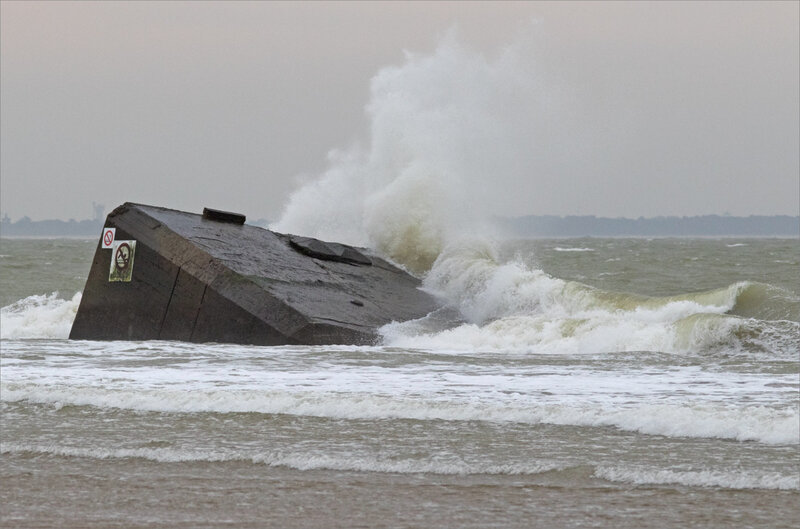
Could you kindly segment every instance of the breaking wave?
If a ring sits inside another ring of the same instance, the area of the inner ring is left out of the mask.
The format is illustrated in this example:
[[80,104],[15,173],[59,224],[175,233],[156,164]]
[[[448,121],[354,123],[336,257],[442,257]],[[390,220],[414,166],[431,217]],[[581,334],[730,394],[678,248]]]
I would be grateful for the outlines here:
[[525,474],[538,474],[558,469],[557,465],[550,465],[535,463],[498,465],[469,463],[461,461],[439,461],[427,459],[401,460],[394,458],[381,459],[376,457],[295,453],[259,453],[253,454],[240,451],[206,451],[164,448],[146,448],[90,449],[50,445],[28,446],[3,442],[0,452],[4,454],[42,453],[70,457],[86,457],[96,459],[117,459],[136,458],[168,463],[197,461],[214,462],[243,461],[277,467],[286,467],[299,470],[331,470],[411,474],[416,473],[428,473],[446,475],[491,474],[520,475]]
[[503,422],[601,427],[614,427],[627,431],[672,437],[717,438],[773,444],[797,444],[800,440],[800,419],[796,408],[774,408],[763,406],[733,408],[718,404],[647,404],[620,408],[594,404],[575,405],[486,403],[324,392],[297,392],[257,390],[228,390],[110,389],[91,387],[52,387],[33,384],[3,383],[2,399],[5,403],[22,401],[61,407],[68,405],[172,413],[247,413],[280,414],[348,419],[394,419]]
[[[84,448],[54,445],[24,445],[16,443],[1,443],[0,454],[45,454],[63,457],[77,457],[103,460],[130,459],[141,459],[163,463],[204,462],[247,462],[274,467],[284,467],[299,470],[326,470],[412,474],[465,475],[547,475],[554,479],[560,474],[583,473],[584,467],[573,467],[538,461],[497,464],[453,460],[380,458],[339,454],[321,454],[273,452],[251,452],[239,450],[195,450],[164,447],[110,448]],[[663,484],[738,489],[800,490],[800,479],[796,476],[773,473],[744,474],[740,472],[704,470],[696,471],[680,471],[647,468],[594,466],[594,477],[610,481],[647,485],[659,485]]]
[[592,248],[582,247],[570,247],[566,248],[560,247],[555,247],[552,251],[561,252],[593,252],[596,250]]
[[595,470],[594,476],[611,481],[616,481],[641,485],[673,484],[689,486],[731,488],[729,489],[762,489],[795,490],[800,489],[800,477],[775,473],[762,473],[755,475],[732,471],[713,471],[709,470],[695,471],[676,471],[664,469],[660,470],[643,468],[609,467],[600,467]]
[[81,299],[81,293],[77,293],[70,299],[66,300],[58,297],[58,292],[47,295],[32,295],[0,309],[0,339],[67,339]]
[[407,54],[403,65],[381,69],[371,81],[371,100],[365,109],[370,123],[368,144],[330,153],[328,169],[316,179],[292,194],[280,220],[271,227],[277,231],[295,233],[370,247],[417,274],[425,274],[442,250],[456,237],[482,231],[483,219],[519,198],[518,186],[529,181],[538,158],[534,129],[541,128],[543,141],[555,141],[552,126],[560,124],[556,94],[545,92],[527,48],[519,43],[503,49],[496,57],[486,57],[461,45],[451,32],[431,55]]
[[[459,44],[450,34],[429,57],[408,54],[403,65],[382,69],[372,80],[370,101],[366,109],[370,124],[368,145],[330,153],[328,170],[293,194],[274,230],[369,246],[424,279],[424,286],[461,314],[461,325],[438,326],[433,320],[394,324],[382,329],[387,345],[439,349],[506,349],[548,353],[597,353],[613,351],[714,352],[761,352],[790,355],[800,334],[800,300],[784,291],[759,283],[737,283],[718,290],[661,298],[603,291],[572,281],[561,280],[517,261],[499,262],[486,221],[518,198],[521,184],[535,179],[544,158],[550,163],[558,150],[555,116],[569,115],[558,95],[545,91],[536,63],[523,46],[511,45],[496,57],[485,57]],[[557,248],[561,252],[592,252],[593,247]],[[540,134],[540,124],[547,124],[552,134]]]
[[382,329],[387,344],[400,347],[442,349],[513,350],[548,354],[587,354],[610,352],[655,351],[674,353],[764,353],[793,359],[800,336],[800,299],[785,290],[761,283],[741,282],[719,289],[665,297],[651,297],[600,290],[578,282],[559,279],[519,261],[500,262],[493,244],[479,239],[451,244],[437,259],[424,281],[425,287],[448,303],[463,316],[465,323],[442,329],[419,321],[390,324]]

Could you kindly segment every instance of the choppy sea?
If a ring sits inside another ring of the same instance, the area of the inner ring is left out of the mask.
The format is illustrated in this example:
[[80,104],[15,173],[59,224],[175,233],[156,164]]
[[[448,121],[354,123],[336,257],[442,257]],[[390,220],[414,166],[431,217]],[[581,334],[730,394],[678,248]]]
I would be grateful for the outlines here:
[[373,346],[270,347],[172,342],[91,342],[66,339],[98,240],[0,240],[1,321],[0,392],[0,527],[800,527],[800,245],[796,239],[590,239],[524,240],[456,246],[441,256],[425,281],[426,288],[448,300],[448,307],[421,320],[392,324],[382,329],[383,341]]

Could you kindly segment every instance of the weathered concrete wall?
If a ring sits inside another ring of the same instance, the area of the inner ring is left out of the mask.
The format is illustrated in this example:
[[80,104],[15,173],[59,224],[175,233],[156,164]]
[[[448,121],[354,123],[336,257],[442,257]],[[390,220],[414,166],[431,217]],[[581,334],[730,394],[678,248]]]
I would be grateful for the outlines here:
[[[376,329],[387,323],[422,317],[439,306],[435,299],[420,290],[417,279],[380,258],[357,248],[271,232],[257,227],[208,219],[200,215],[151,206],[126,203],[108,215],[105,225],[116,229],[115,241],[136,241],[127,269],[126,252],[103,248],[100,240],[70,336],[74,339],[111,340],[148,340],[152,339],[273,345],[296,344],[373,343],[377,338]],[[109,281],[112,261],[117,258],[116,278],[130,276],[130,280]]]

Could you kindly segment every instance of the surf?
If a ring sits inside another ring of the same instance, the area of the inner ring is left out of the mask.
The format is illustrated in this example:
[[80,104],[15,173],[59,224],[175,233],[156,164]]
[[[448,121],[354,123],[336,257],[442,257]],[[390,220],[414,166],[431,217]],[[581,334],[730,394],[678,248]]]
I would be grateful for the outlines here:
[[491,351],[515,351],[536,354],[591,354],[639,351],[655,351],[679,354],[758,353],[790,357],[800,331],[797,296],[783,289],[765,284],[743,281],[716,289],[670,296],[655,297],[599,289],[579,282],[560,279],[528,265],[523,259],[500,260],[497,244],[487,240],[471,239],[452,244],[441,253],[426,276],[423,285],[463,318],[459,325],[433,314],[425,321],[392,324],[382,329],[387,345],[435,349],[448,348]]
[[[550,91],[536,59],[522,43],[513,43],[494,55],[478,54],[459,42],[456,33],[448,34],[431,55],[407,54],[403,64],[382,68],[371,81],[370,100],[364,110],[369,123],[367,140],[330,153],[326,170],[292,194],[279,221],[271,226],[275,230],[372,247],[381,255],[423,279],[425,289],[438,296],[447,308],[420,321],[390,324],[382,330],[385,345],[401,347],[526,351],[536,353],[598,353],[618,351],[715,352],[728,350],[786,354],[787,346],[799,332],[800,304],[797,297],[770,285],[742,282],[711,290],[661,298],[601,290],[575,281],[564,280],[529,265],[521,259],[500,260],[497,247],[503,240],[493,227],[490,218],[517,200],[520,182],[535,182],[542,176],[536,171],[558,163],[552,136],[539,133],[560,113],[568,114],[557,94]],[[558,248],[559,252],[591,253],[595,248]]]
[[81,292],[76,293],[69,299],[63,299],[57,291],[53,293],[29,296],[0,309],[0,339],[67,339],[82,296]]

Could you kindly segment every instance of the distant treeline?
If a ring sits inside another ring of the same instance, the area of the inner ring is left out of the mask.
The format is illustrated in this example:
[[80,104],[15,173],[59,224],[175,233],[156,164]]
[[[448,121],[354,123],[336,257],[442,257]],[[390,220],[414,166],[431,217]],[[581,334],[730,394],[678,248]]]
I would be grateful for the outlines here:
[[800,237],[800,217],[784,215],[780,216],[753,216],[743,217],[711,215],[686,217],[663,217],[631,219],[627,218],[607,218],[591,216],[529,216],[513,218],[498,218],[498,223],[509,235],[520,237],[573,237],[592,236],[596,237],[641,236],[674,236],[678,237],[703,236],[771,236]]
[[[629,219],[625,218],[609,218],[590,216],[528,216],[513,218],[496,218],[496,222],[508,235],[516,237],[573,237],[592,236],[597,237],[642,236],[755,236],[800,237],[800,216],[755,216],[743,217],[707,215],[689,217],[664,217]],[[4,217],[0,223],[0,237],[23,237],[27,236],[46,237],[75,236],[99,237],[103,227],[103,219],[74,221],[50,220],[34,221],[26,217],[12,223],[8,217]],[[266,226],[267,222],[260,218],[251,224]]]

